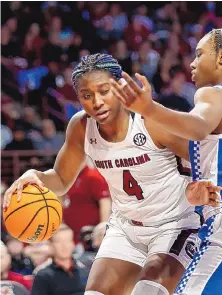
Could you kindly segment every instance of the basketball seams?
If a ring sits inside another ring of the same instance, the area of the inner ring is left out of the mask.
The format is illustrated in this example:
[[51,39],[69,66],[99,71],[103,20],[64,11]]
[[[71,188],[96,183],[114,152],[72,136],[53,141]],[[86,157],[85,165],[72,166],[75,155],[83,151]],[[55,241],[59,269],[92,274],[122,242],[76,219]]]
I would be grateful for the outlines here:
[[39,209],[38,210],[32,218],[31,220],[21,234],[17,237],[18,239],[21,238],[21,237],[25,232],[34,220],[38,214],[41,210],[47,207],[48,206],[44,206]]
[[40,195],[44,194],[44,195],[48,193],[49,193],[49,189],[48,191],[43,193],[44,192],[40,193],[36,193],[26,192],[22,192],[22,194],[26,194],[35,195]]
[[[45,229],[42,233],[43,237],[40,235],[36,241],[40,242],[52,235],[54,232],[54,230],[51,230],[50,224],[50,220],[56,224],[60,224],[62,219],[62,213],[59,204],[61,205],[60,199],[50,197],[50,190],[42,192],[37,185],[32,184],[39,193],[27,192],[21,192],[25,194],[36,195],[36,198],[31,197],[31,203],[27,197],[24,201],[23,205],[15,204],[14,208],[11,209],[14,211],[5,214],[6,216],[4,219],[7,229],[7,222],[9,226],[14,219],[9,218],[15,214],[23,214],[19,212],[20,208],[21,210],[29,205],[31,206],[33,204],[34,207],[30,207],[30,209],[35,208],[37,203],[42,202],[46,202],[36,207],[41,207],[36,211],[35,209],[32,216],[29,215],[30,221],[22,226],[20,228],[19,233],[18,230],[16,235],[15,233],[15,238],[17,235],[17,239],[21,239],[21,240],[30,242],[27,236],[29,236],[32,231],[28,230],[31,228],[32,229],[34,224],[40,220],[44,219]],[[47,208],[47,220],[46,215],[44,209]],[[37,218],[40,211],[42,217]],[[14,200],[16,204],[16,197],[14,194]],[[55,201],[59,203],[57,205],[52,201]],[[46,197],[49,192],[49,198]],[[54,209],[52,212],[50,208]],[[24,203],[28,201],[30,203]],[[17,205],[21,205],[18,208]],[[52,216],[49,215],[52,214]],[[56,228],[58,229],[56,225]],[[53,197],[53,192],[52,195]],[[23,209],[26,210],[28,209]],[[57,214],[57,219],[56,217]]]
[[[32,202],[25,204],[19,207],[14,210],[5,218],[5,222],[7,221],[8,217],[9,217],[15,212],[21,209],[22,208],[23,208],[31,204],[37,203],[39,202],[43,202],[46,200],[42,199],[40,200],[32,201]],[[46,199],[50,201],[55,201],[60,203],[60,202],[59,200],[50,198],[51,199]]]
[[48,205],[48,208],[51,208],[55,210],[59,218],[59,222],[61,222],[61,218],[59,212],[58,213],[57,209],[50,205]]
[[32,186],[34,186],[38,189],[42,196],[45,202],[47,210],[47,224],[45,233],[42,239],[41,238],[41,242],[45,237],[48,231],[49,225],[49,213],[48,204],[44,195],[41,191],[38,186],[34,185]]

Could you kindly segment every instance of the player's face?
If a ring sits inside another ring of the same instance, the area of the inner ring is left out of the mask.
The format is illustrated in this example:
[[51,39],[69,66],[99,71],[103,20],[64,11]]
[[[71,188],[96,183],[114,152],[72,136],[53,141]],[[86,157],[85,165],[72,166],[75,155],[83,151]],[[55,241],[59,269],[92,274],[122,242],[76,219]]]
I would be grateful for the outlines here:
[[197,88],[203,87],[206,86],[214,85],[218,83],[218,75],[221,75],[221,67],[218,62],[218,58],[216,53],[212,46],[211,40],[210,40],[209,36],[204,36],[199,42],[196,49],[196,56],[195,60],[191,63],[191,67],[192,81],[194,81]]
[[80,102],[87,114],[92,117],[100,124],[106,124],[110,123],[115,119],[119,112],[121,108],[120,102],[116,99],[112,93],[111,89],[111,85],[109,81],[111,76],[108,72],[98,71],[94,71],[86,74],[78,80],[78,84],[77,91]]

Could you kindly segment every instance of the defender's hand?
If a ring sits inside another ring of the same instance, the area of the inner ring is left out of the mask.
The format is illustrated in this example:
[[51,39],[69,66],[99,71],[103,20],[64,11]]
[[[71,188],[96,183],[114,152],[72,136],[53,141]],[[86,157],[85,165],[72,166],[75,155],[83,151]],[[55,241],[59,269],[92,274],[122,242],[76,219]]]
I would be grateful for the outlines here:
[[122,77],[123,75],[123,79],[120,79],[117,83],[114,79],[110,79],[110,80],[112,87],[111,89],[114,95],[117,97],[124,107],[128,109],[133,112],[141,114],[143,116],[148,113],[151,112],[154,105],[154,103],[152,99],[152,94],[151,87],[148,81],[145,76],[138,74],[135,75],[137,79],[141,82],[143,87],[141,88],[127,73],[123,72]]
[[190,204],[196,206],[205,205],[209,205],[213,207],[218,207],[218,203],[220,202],[220,197],[218,193],[222,190],[222,187],[214,185],[211,181],[194,181],[196,182],[189,183],[186,189],[186,196]]

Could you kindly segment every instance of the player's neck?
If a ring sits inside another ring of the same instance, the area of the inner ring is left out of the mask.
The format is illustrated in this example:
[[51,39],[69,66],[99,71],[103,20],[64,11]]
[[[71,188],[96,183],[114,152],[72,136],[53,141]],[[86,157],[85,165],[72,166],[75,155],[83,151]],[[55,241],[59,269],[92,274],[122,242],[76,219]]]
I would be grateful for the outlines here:
[[215,80],[214,86],[215,85],[217,85],[222,83],[222,77],[221,76],[216,79]]
[[100,135],[106,140],[110,142],[120,142],[124,140],[127,134],[128,130],[130,113],[128,110],[122,108],[116,118],[110,124],[104,125],[100,125],[99,128]]

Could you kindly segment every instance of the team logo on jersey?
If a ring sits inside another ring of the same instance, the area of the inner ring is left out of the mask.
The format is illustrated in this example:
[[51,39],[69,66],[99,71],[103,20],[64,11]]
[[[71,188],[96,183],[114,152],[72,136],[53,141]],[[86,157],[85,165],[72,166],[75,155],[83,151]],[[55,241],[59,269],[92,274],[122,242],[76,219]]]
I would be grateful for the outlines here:
[[187,246],[186,244],[185,250],[188,256],[189,256],[192,260],[194,255],[197,251],[197,247],[194,242],[190,241],[188,241]]
[[90,138],[90,144],[94,144],[93,143],[97,144],[97,142],[96,138],[94,139]]
[[133,139],[134,143],[138,146],[143,146],[146,142],[146,136],[144,135],[145,134],[139,133],[135,135]]

